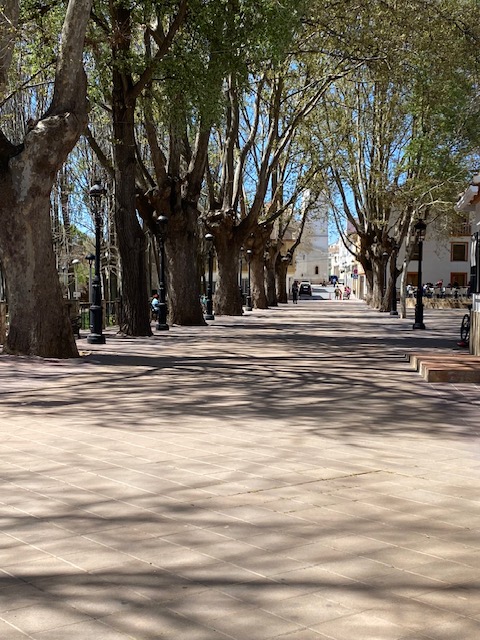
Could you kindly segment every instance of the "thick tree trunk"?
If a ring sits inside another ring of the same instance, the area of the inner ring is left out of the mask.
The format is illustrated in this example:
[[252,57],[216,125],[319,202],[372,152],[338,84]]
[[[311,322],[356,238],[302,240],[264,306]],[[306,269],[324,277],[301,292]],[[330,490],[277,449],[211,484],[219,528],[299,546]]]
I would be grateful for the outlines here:
[[260,254],[253,252],[251,260],[251,284],[252,306],[257,309],[267,309],[268,307],[265,289],[264,264],[263,250]]
[[115,162],[115,221],[119,254],[122,268],[122,322],[119,329],[127,335],[140,336],[148,336],[152,334],[150,323],[146,274],[146,238],[136,216],[135,193],[135,168],[133,107],[126,105],[116,92],[113,111],[114,135],[117,142],[114,152]]
[[372,265],[372,282],[370,304],[374,309],[382,310],[383,294],[384,270],[384,266],[382,261],[375,261]]
[[286,279],[287,279],[288,267],[290,262],[286,260],[282,260],[281,254],[279,252],[275,265],[275,273],[277,293],[277,298],[279,303],[288,303],[288,295]]
[[[35,193],[30,192],[21,202],[21,215],[10,215],[19,209],[16,190],[6,176],[1,176],[0,187],[3,196],[0,214],[4,226],[2,234],[1,249],[2,262],[7,276],[7,291],[9,307],[9,320],[10,328],[3,352],[12,354],[59,358],[79,357],[72,329],[63,299],[53,251],[49,210],[50,202],[48,190],[42,194],[40,189]],[[6,215],[5,208],[10,214]]]
[[169,219],[166,231],[165,246],[168,279],[167,284],[168,298],[167,299],[169,323],[188,326],[205,325],[201,303],[200,275],[198,265],[199,244],[198,239],[198,209],[184,205],[184,210],[180,213],[172,215]]
[[217,278],[214,305],[215,313],[221,315],[239,316],[243,314],[242,298],[239,285],[239,274],[238,270],[239,258],[239,249],[231,232],[222,234],[218,230],[215,236],[215,244],[217,259]]
[[276,261],[279,251],[275,242],[275,246],[269,246],[267,256],[265,262],[265,284],[267,303],[269,307],[274,307],[278,306],[276,283],[276,273],[275,269]]
[[120,332],[134,336],[148,336],[152,334],[148,302],[149,294],[147,290],[146,266],[146,252],[147,246],[145,234],[138,221],[136,214],[136,194],[135,171],[136,165],[135,142],[135,103],[126,96],[131,88],[131,80],[122,70],[123,55],[129,50],[130,9],[126,6],[115,5],[114,20],[125,38],[114,40],[113,56],[116,61],[113,71],[113,83],[112,110],[114,138],[115,205],[115,223],[122,275],[122,314]]
[[10,327],[4,350],[8,353],[62,358],[77,357],[78,353],[62,295],[53,252],[50,213],[50,194],[55,176],[78,139],[86,124],[86,80],[82,65],[82,57],[85,32],[90,13],[91,0],[70,0],[63,27],[52,102],[47,112],[27,134],[23,145],[11,145],[2,134],[3,147],[0,153],[0,190],[2,197],[0,204],[0,261],[5,270],[9,305]]

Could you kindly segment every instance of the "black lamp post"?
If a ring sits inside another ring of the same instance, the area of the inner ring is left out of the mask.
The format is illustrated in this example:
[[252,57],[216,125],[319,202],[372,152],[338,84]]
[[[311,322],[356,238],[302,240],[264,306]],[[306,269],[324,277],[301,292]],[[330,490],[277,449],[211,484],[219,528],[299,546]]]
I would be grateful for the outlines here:
[[393,247],[391,259],[393,261],[392,270],[392,288],[390,310],[390,316],[398,316],[397,305],[397,297],[396,284],[397,278],[396,265],[399,246],[395,243]]
[[160,215],[157,219],[157,236],[159,247],[160,270],[159,285],[159,304],[157,318],[156,330],[170,330],[167,321],[166,288],[165,273],[165,251],[164,244],[166,225],[168,221],[167,216]]
[[206,309],[205,320],[214,320],[215,318],[213,312],[213,251],[214,253],[213,244],[214,236],[208,232],[205,236],[208,248],[208,271],[207,292]]
[[426,225],[423,220],[419,220],[415,225],[415,232],[418,245],[418,277],[416,297],[415,316],[415,321],[412,329],[425,329],[424,318],[422,274],[423,247],[423,243],[425,239],[426,231]]
[[387,251],[382,252],[383,268],[383,296],[385,296],[387,288],[387,282],[388,278],[387,269],[389,255]]
[[91,344],[105,344],[105,337],[102,332],[103,319],[102,314],[102,300],[101,277],[100,253],[101,231],[102,218],[101,207],[101,203],[102,197],[106,195],[106,190],[99,182],[95,182],[89,192],[91,200],[95,224],[95,273],[92,284],[92,297],[90,309],[90,333],[87,338],[87,342]]
[[89,264],[89,301],[91,304],[92,300],[92,264],[95,260],[95,255],[91,253],[85,256],[85,258]]
[[248,266],[248,274],[247,293],[245,311],[252,311],[251,288],[251,262],[252,250],[248,249],[246,252],[246,258]]

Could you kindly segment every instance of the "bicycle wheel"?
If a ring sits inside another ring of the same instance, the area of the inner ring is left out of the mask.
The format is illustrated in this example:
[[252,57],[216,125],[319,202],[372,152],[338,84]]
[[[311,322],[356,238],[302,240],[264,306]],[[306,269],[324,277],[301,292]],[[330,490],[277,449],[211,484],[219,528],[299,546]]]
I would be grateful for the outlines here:
[[465,314],[462,320],[460,331],[461,340],[465,342],[468,342],[469,338],[470,328],[470,316],[469,314]]

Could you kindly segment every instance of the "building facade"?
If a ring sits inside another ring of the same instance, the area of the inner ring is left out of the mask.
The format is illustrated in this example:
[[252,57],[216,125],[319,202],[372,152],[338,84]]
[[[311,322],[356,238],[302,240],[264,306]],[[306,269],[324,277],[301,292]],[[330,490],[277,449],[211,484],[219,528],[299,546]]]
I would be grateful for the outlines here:
[[314,284],[320,284],[324,282],[328,282],[329,270],[328,223],[327,208],[326,202],[320,201],[314,206],[309,214],[309,218],[305,226],[304,234],[295,254],[295,270],[292,278],[300,281],[304,280],[308,280]]
[[470,271],[469,275],[471,287],[472,302],[471,317],[470,344],[470,352],[475,355],[480,355],[480,173],[472,178],[472,182],[461,196],[456,205],[456,210],[470,216],[472,223],[470,241]]

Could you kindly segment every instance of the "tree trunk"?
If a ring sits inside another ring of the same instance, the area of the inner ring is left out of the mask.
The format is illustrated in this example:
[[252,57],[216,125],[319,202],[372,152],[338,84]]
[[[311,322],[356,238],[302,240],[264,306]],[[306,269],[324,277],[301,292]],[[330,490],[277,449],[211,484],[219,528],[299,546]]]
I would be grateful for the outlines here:
[[289,260],[282,260],[281,254],[279,253],[276,260],[275,267],[275,274],[277,293],[277,298],[279,303],[288,303],[287,278],[288,269],[290,262]]
[[114,141],[115,203],[115,222],[122,275],[122,299],[123,305],[120,329],[125,334],[135,336],[152,336],[148,303],[149,295],[147,289],[146,266],[146,241],[145,234],[137,219],[135,196],[136,192],[135,173],[136,168],[134,102],[126,97],[131,85],[131,79],[122,72],[122,67],[117,58],[121,60],[124,53],[129,47],[128,31],[130,26],[130,11],[127,7],[115,6],[115,21],[117,25],[122,25],[124,38],[114,40],[113,55],[114,59],[112,109]]
[[274,307],[278,306],[276,283],[276,274],[275,267],[277,258],[279,251],[276,245],[268,248],[267,257],[265,261],[265,283],[267,303],[268,307]]
[[402,269],[400,277],[400,292],[399,315],[402,319],[407,317],[406,306],[406,296],[407,276],[407,272],[408,264],[406,260],[403,261]]
[[16,190],[11,181],[2,176],[0,187],[3,197],[0,212],[4,227],[2,235],[1,250],[2,261],[7,277],[10,328],[4,348],[4,352],[12,354],[59,358],[79,357],[56,269],[51,235],[49,190],[54,182],[47,186],[46,192],[42,193],[40,187],[42,176],[37,173],[34,182],[38,189],[37,194],[33,188],[21,203],[21,215],[5,216],[5,209],[9,212],[19,209]]
[[5,353],[61,358],[78,357],[78,352],[61,291],[53,250],[50,214],[50,195],[54,179],[86,125],[86,80],[82,64],[84,38],[92,0],[70,0],[63,26],[52,101],[48,111],[26,135],[23,145],[11,145],[2,134],[3,145],[0,154],[0,190],[2,194],[0,205],[0,260],[6,274],[10,322],[9,332],[4,349]]
[[194,207],[189,207],[184,202],[184,210],[173,215],[169,218],[165,238],[165,248],[167,267],[168,315],[170,324],[175,324],[187,326],[201,326],[206,324],[203,314],[200,297],[200,276],[198,265],[199,244],[198,239],[198,210]]
[[383,295],[383,286],[384,276],[383,274],[384,266],[381,260],[375,260],[372,264],[372,283],[370,305],[375,309],[380,310],[382,309]]
[[267,309],[268,307],[265,289],[263,248],[260,254],[253,251],[251,259],[251,286],[252,306],[257,309]]
[[238,271],[239,255],[239,250],[232,233],[221,233],[218,229],[215,235],[215,246],[217,258],[217,278],[215,294],[214,307],[215,313],[219,315],[241,316],[243,312],[242,298],[239,285],[239,275]]

